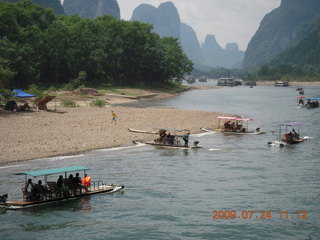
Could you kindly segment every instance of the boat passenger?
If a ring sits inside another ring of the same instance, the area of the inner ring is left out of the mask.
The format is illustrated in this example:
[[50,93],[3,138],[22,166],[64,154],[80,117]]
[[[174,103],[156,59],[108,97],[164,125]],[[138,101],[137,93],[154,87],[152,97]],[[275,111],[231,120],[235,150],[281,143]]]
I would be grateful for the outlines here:
[[84,176],[84,179],[82,179],[82,184],[84,185],[85,189],[85,190],[87,193],[90,186],[91,180],[91,179],[86,173]]
[[81,187],[81,182],[82,184],[81,177],[80,178],[79,173],[76,173],[76,175],[73,179],[73,182],[76,187],[79,188]]
[[48,192],[47,188],[43,185],[42,186],[42,181],[40,180],[39,179],[38,184],[35,185],[35,197],[37,200],[45,198],[47,192]]
[[227,122],[226,121],[224,125],[225,129],[229,129],[231,126],[231,122],[229,119]]
[[67,189],[64,183],[64,180],[62,175],[60,175],[57,181],[56,185],[58,190],[61,196],[61,194],[64,196],[68,195],[67,194]]
[[185,147],[188,147],[188,143],[190,134],[188,131],[184,136],[183,134],[183,139],[185,143]]
[[35,191],[34,187],[35,187],[33,183],[32,184],[32,179],[28,179],[28,180],[25,185],[24,190],[24,195],[26,196],[26,200],[32,200],[34,195],[34,189]]

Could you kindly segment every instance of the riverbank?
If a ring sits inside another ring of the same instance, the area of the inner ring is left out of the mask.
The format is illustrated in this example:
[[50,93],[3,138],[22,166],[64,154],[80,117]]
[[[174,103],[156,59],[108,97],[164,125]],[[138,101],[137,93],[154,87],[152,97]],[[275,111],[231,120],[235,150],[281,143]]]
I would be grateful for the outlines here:
[[[134,108],[108,105],[102,108],[85,106],[74,108],[66,108],[59,106],[57,111],[40,111],[12,112],[0,110],[0,149],[1,153],[0,158],[0,164],[7,164],[11,162],[23,161],[33,159],[75,154],[97,149],[110,148],[118,146],[131,145],[133,140],[150,140],[155,138],[155,135],[142,134],[129,132],[127,128],[150,130],[155,127],[163,127],[181,129],[190,129],[192,133],[199,133],[201,127],[213,127],[215,120],[220,113],[196,111],[181,110],[170,108]],[[117,124],[111,124],[111,111],[113,111],[118,115]]]
[[[310,82],[300,82],[290,81],[289,84],[291,86],[301,86],[299,87],[308,86],[320,86],[320,81]],[[274,85],[275,81],[256,81],[257,85]]]

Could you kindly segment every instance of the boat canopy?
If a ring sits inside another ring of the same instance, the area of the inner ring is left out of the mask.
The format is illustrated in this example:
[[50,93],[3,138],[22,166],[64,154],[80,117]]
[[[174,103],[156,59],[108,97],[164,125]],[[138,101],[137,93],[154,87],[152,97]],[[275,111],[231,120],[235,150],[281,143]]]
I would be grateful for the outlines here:
[[223,119],[230,120],[234,120],[237,118],[235,117],[231,117],[219,116],[218,119]]
[[234,120],[239,121],[252,121],[255,119],[247,118],[237,118]]
[[81,166],[73,166],[69,167],[59,168],[48,169],[36,171],[27,172],[23,172],[15,174],[16,175],[27,175],[35,177],[40,176],[44,176],[56,174],[69,172],[80,171],[89,170],[88,168]]
[[304,125],[300,122],[288,122],[290,123],[285,123],[286,126],[291,126],[292,127]]
[[152,129],[159,130],[164,130],[169,131],[178,132],[191,131],[188,129],[179,129],[165,128],[160,128],[156,127],[158,128],[154,128]]
[[252,121],[255,119],[249,118],[243,118],[233,117],[229,117],[219,116],[218,119],[232,120],[239,121]]
[[320,100],[320,98],[306,98],[306,100]]

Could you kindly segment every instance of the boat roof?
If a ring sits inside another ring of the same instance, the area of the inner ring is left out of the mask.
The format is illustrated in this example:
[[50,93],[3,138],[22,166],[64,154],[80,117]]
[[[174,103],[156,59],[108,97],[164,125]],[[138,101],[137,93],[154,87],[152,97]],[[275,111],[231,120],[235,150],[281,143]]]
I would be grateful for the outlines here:
[[300,122],[289,122],[284,124],[287,126],[293,126],[291,127],[296,126],[300,126],[304,124]]
[[320,100],[320,98],[306,98],[306,100]]
[[56,174],[68,172],[81,171],[87,170],[89,169],[83,166],[71,166],[69,167],[59,168],[47,169],[35,171],[25,172],[23,172],[15,174],[16,175],[27,175],[35,177],[39,176],[43,176]]
[[243,118],[233,117],[229,117],[219,116],[218,119],[234,120],[239,121],[252,121],[255,119],[249,118]]
[[303,96],[297,96],[297,98],[306,98]]

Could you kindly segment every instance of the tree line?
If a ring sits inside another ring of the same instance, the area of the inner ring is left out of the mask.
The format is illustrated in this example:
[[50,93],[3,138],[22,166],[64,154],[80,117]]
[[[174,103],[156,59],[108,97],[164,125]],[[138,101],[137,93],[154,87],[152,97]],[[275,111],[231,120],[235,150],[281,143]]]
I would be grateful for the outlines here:
[[29,0],[13,3],[5,3],[0,1],[0,88],[25,88],[33,84],[47,86],[60,86],[64,84],[81,84],[92,86],[153,85],[161,84],[169,80],[181,81],[183,76],[191,72],[193,68],[193,64],[183,52],[177,38],[161,37],[157,34],[152,32],[152,26],[144,23],[118,20],[110,16],[104,16],[93,19],[83,19],[76,15],[70,17],[55,15],[52,10],[34,4]]

